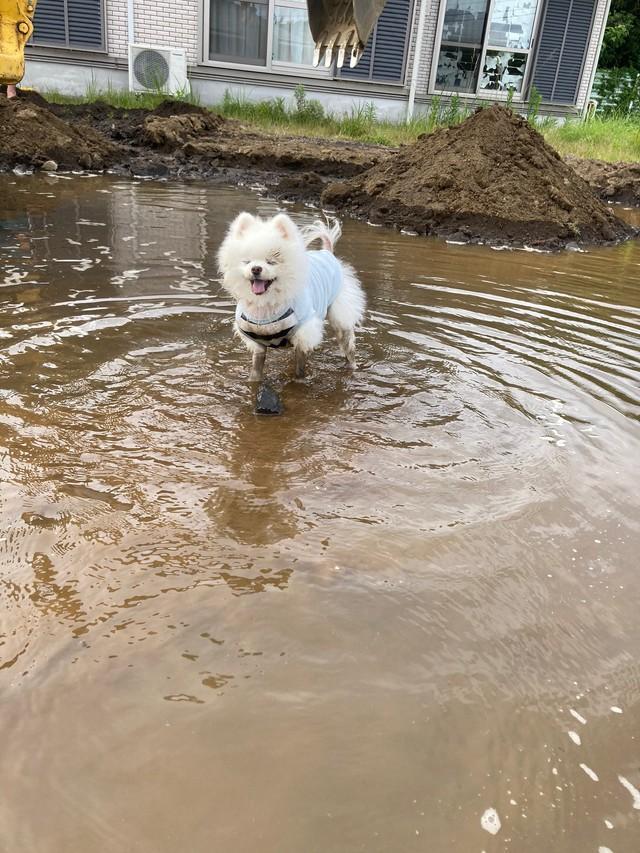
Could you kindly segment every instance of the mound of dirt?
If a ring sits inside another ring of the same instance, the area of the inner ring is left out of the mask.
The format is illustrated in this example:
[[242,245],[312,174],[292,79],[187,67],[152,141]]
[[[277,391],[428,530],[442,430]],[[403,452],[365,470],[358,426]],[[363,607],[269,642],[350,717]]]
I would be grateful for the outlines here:
[[0,99],[0,169],[21,166],[38,168],[48,160],[54,160],[62,170],[85,169],[102,170],[115,158],[116,148],[98,133],[86,126],[70,124],[36,103],[18,99],[12,100]]
[[636,206],[640,205],[640,163],[613,163],[597,160],[589,160],[568,156],[564,158],[586,182],[597,191],[602,198],[612,201]]
[[611,243],[630,237],[636,230],[620,220],[601,202],[583,179],[577,175],[527,122],[504,106],[494,106],[478,111],[460,125],[425,135],[364,173],[344,182],[330,184],[322,195],[323,204],[351,212],[372,222],[472,242],[530,246],[548,249],[560,248],[569,243]]
[[145,118],[141,139],[143,143],[152,147],[170,151],[180,148],[187,143],[217,133],[225,123],[225,119],[219,115],[206,111],[199,113],[187,113],[180,115],[171,114],[167,116],[152,114]]
[[206,116],[210,115],[210,111],[207,109],[198,105],[170,98],[166,98],[149,114],[160,117],[164,117],[190,115],[195,115]]

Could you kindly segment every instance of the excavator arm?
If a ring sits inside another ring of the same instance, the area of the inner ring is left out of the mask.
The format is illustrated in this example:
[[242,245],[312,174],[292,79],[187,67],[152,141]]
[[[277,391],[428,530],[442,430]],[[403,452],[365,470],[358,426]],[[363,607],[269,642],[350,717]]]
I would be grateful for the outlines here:
[[0,0],[0,84],[20,82],[24,74],[24,48],[33,31],[32,19],[35,12],[36,0]]
[[[314,54],[314,65],[318,65],[323,58],[327,67],[331,65],[335,53],[337,66],[342,67],[347,54],[351,68],[355,66],[363,53],[366,43],[387,0],[307,0],[310,29],[316,46]],[[20,82],[24,73],[24,48],[33,31],[32,19],[35,12],[36,0],[0,0],[0,84]]]

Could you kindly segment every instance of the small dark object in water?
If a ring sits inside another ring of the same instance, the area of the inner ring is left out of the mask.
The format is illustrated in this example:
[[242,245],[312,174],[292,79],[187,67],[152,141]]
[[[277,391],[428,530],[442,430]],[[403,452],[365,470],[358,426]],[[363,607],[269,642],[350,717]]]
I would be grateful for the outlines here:
[[266,384],[261,384],[256,396],[256,403],[255,410],[257,414],[276,415],[281,414],[284,409],[279,396],[272,387]]

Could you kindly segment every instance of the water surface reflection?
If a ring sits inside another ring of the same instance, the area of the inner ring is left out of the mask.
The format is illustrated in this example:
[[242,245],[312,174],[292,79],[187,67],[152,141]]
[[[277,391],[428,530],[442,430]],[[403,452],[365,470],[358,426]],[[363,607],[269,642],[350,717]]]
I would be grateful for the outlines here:
[[[637,538],[639,326],[638,244],[584,254],[542,255],[452,246],[347,223],[341,249],[365,281],[371,309],[361,340],[362,371],[350,376],[330,344],[316,356],[308,383],[291,383],[287,359],[272,358],[269,370],[288,407],[282,419],[256,419],[246,385],[247,358],[230,333],[232,307],[216,285],[215,250],[231,217],[245,207],[270,212],[274,205],[244,190],[85,178],[0,176],[0,423],[1,567],[0,674],[5,791],[0,826],[11,851],[169,851],[472,851],[637,853],[639,833],[633,790],[640,789]],[[496,808],[503,826],[493,838],[479,822],[487,808]]]

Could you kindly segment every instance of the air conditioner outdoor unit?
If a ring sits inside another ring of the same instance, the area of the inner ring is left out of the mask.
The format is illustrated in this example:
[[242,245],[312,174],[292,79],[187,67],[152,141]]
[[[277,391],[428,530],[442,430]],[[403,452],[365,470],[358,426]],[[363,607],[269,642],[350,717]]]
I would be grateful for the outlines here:
[[174,95],[187,93],[190,91],[185,50],[177,48],[166,48],[137,44],[129,44],[129,90],[136,92],[161,92]]

